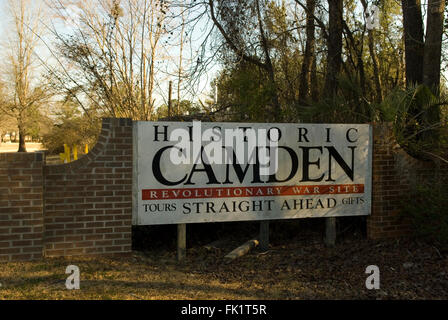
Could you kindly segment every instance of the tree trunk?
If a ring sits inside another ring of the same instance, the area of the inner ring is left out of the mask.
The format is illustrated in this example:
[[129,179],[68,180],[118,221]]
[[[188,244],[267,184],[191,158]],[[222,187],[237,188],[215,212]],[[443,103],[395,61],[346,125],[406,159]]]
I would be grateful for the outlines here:
[[405,53],[406,83],[407,87],[417,84],[422,84],[423,80],[423,59],[424,53],[423,30],[423,24],[420,0],[402,0],[403,23],[405,39]]
[[18,125],[19,133],[19,145],[18,152],[27,152],[26,150],[25,141],[25,137],[26,133],[25,132],[23,123],[20,121]]
[[324,92],[330,96],[330,97],[335,95],[337,87],[337,77],[340,73],[342,62],[341,56],[342,54],[342,31],[343,9],[343,0],[328,0],[329,8],[329,32],[328,43],[327,68],[325,82]]
[[[440,83],[441,61],[442,37],[444,26],[444,17],[445,1],[437,0],[428,0],[426,31],[424,52],[423,65],[423,83],[428,86],[434,95],[439,96]],[[429,125],[440,122],[440,109],[438,105],[431,107],[424,115],[424,121]],[[423,138],[428,141],[429,140],[437,141],[439,135],[437,131],[430,130],[423,133]]]
[[319,97],[319,90],[317,76],[317,68],[316,57],[314,57],[312,65],[311,76],[311,98],[314,102],[318,101]]
[[380,75],[379,72],[379,63],[375,48],[374,39],[374,30],[368,30],[368,42],[370,55],[372,60],[374,76],[375,89],[376,93],[376,101],[380,103],[383,99],[383,93]]
[[[368,43],[370,56],[372,60],[373,69],[374,75],[374,80],[376,95],[375,100],[380,103],[383,99],[382,85],[379,73],[379,63],[375,48],[374,31],[369,29],[368,32]],[[368,10],[367,9],[367,4],[366,0],[361,0],[361,2],[363,6],[364,11]]]
[[437,0],[429,0],[428,3],[426,31],[424,50],[423,66],[423,83],[428,86],[435,95],[439,95],[440,77],[441,54],[444,14],[445,1]]
[[300,77],[299,92],[299,102],[304,103],[309,97],[309,93],[311,85],[311,74],[314,57],[315,47],[315,34],[314,15],[316,3],[316,0],[307,0],[306,7],[307,5],[308,10],[306,14],[306,44],[305,48],[304,59],[302,65]]
[[272,100],[273,108],[272,113],[273,121],[281,121],[281,106],[279,101],[278,92],[278,88],[275,79],[275,73],[274,69],[270,55],[270,47],[264,31],[263,22],[260,10],[259,0],[256,0],[255,4],[256,4],[257,15],[262,46],[264,52],[265,58],[265,64],[268,75],[272,88]]
[[[353,64],[356,70],[358,70],[359,77],[359,81],[361,89],[363,96],[366,96],[366,82],[365,77],[364,62],[362,58],[363,56],[363,41],[359,44],[356,42],[352,32],[351,31],[345,21],[343,21],[343,30],[345,30],[345,34],[349,41],[354,52],[356,56],[356,66],[353,62]],[[349,49],[348,53],[351,57],[351,52]],[[363,32],[362,38],[364,38],[364,34]],[[347,71],[347,75],[350,76],[350,75]]]

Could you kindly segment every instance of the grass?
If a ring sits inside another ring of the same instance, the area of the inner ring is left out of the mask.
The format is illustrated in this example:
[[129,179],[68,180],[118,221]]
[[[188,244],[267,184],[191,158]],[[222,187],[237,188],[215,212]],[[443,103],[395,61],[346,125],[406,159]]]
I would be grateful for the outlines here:
[[[32,262],[9,262],[0,264],[0,299],[158,299],[215,299],[219,300],[234,299],[431,299],[448,299],[448,257],[430,245],[413,241],[399,242],[395,241],[379,242],[358,240],[339,244],[334,248],[326,248],[320,242],[306,243],[298,241],[273,245],[268,252],[263,253],[256,250],[230,264],[224,263],[223,256],[233,247],[209,249],[203,247],[189,248],[187,262],[179,265],[175,260],[175,252],[168,250],[146,252],[136,251],[130,257],[110,258],[55,258]],[[365,286],[365,268],[371,264],[377,264],[381,272],[381,290],[367,290]],[[79,266],[81,274],[81,290],[68,290],[64,287],[67,276],[64,271],[69,264]]]
[[[0,272],[1,283],[0,294],[1,299],[149,299],[257,299],[261,298],[257,291],[256,286],[248,289],[243,288],[244,284],[234,281],[223,283],[217,279],[213,279],[213,275],[207,275],[191,272],[187,267],[177,264],[171,259],[155,262],[146,256],[137,253],[130,258],[88,258],[66,259],[50,259],[38,262],[6,263]],[[70,264],[77,265],[81,271],[81,290],[66,290],[65,285],[65,267]]]

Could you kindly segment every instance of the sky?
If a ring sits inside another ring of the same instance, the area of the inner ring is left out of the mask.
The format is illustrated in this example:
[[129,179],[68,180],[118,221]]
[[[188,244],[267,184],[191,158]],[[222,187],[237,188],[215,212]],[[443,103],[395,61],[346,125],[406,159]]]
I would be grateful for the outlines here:
[[[159,58],[156,67],[159,69],[156,75],[156,91],[153,98],[156,99],[156,106],[166,103],[168,98],[168,92],[169,80],[173,81],[172,99],[177,99],[177,79],[176,72],[172,67],[178,64],[179,54],[179,50],[176,46],[171,46],[167,49],[161,48],[161,54],[166,57]],[[196,85],[194,91],[186,86],[180,86],[185,87],[189,90],[181,89],[181,98],[197,101],[198,98],[203,102],[213,90],[210,85],[210,83],[219,71],[219,65],[215,63],[209,65],[207,72],[202,75]],[[0,0],[0,45],[7,45],[8,41],[8,28],[10,27],[11,19],[7,9],[7,4],[9,0]],[[196,34],[191,38],[196,40],[192,41],[191,48],[184,48],[184,59],[183,64],[186,69],[189,68],[187,56],[190,50],[194,53],[198,48],[203,39],[206,27],[204,23],[200,22],[195,29]],[[43,43],[36,49],[37,56],[45,62],[52,61],[56,63],[48,49],[47,49]],[[63,27],[62,24],[58,24],[58,31],[67,31],[68,29]],[[52,43],[51,37],[45,36],[44,39],[48,44]],[[170,41],[177,41],[174,35]],[[43,0],[30,0],[36,3]],[[165,58],[170,55],[170,58]]]

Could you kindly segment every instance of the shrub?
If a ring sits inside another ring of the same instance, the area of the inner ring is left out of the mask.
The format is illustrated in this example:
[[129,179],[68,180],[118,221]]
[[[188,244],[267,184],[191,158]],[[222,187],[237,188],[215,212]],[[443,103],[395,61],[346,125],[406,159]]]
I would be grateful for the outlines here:
[[90,148],[94,145],[100,129],[101,121],[100,117],[89,118],[85,115],[82,115],[76,112],[71,112],[71,110],[66,109],[59,117],[56,124],[51,127],[48,133],[43,136],[43,144],[50,154],[57,154],[64,151],[63,145],[66,144],[70,147],[78,146],[78,152],[82,152],[84,144],[88,144]]
[[369,101],[363,94],[361,88],[356,79],[341,76],[338,80],[339,89],[335,95],[330,97],[323,96],[319,101],[310,102],[309,105],[299,105],[295,106],[295,110],[290,111],[297,113],[296,118],[302,122],[315,123],[368,123],[374,121],[378,121],[378,107],[376,103]]
[[447,159],[448,128],[447,123],[448,118],[446,108],[448,104],[448,98],[443,94],[439,97],[434,96],[429,89],[424,84],[404,90],[397,89],[387,96],[383,102],[379,105],[380,118],[385,121],[393,122],[394,126],[394,132],[398,142],[408,153],[417,158],[430,159],[438,158]]
[[415,235],[437,241],[444,245],[448,245],[448,182],[436,181],[433,183],[426,183],[415,186],[404,205],[403,211],[403,215],[409,217],[412,224]]

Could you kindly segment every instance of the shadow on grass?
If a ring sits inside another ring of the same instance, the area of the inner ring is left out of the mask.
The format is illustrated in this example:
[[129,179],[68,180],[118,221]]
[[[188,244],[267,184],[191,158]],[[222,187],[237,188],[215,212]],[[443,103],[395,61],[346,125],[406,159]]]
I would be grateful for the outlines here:
[[[116,294],[122,296],[139,294],[144,299],[150,299],[153,297],[156,299],[171,299],[171,297],[178,297],[182,299],[194,299],[199,296],[211,299],[215,297],[219,299],[223,297],[239,299],[243,298],[248,299],[273,299],[281,297],[275,297],[261,289],[228,288],[209,284],[197,284],[191,283],[152,281],[148,280],[142,281],[114,280],[115,279],[93,280],[83,280],[81,277],[80,287],[81,285],[80,298],[88,298],[94,295],[98,300],[111,294]],[[0,281],[3,285],[0,290],[12,290],[21,292],[26,295],[26,290],[29,290],[30,295],[36,295],[43,287],[48,290],[53,291],[49,298],[54,298],[58,291],[65,291],[65,278],[62,278],[58,275],[49,275],[47,276],[35,276],[17,279],[5,278],[0,279]]]

